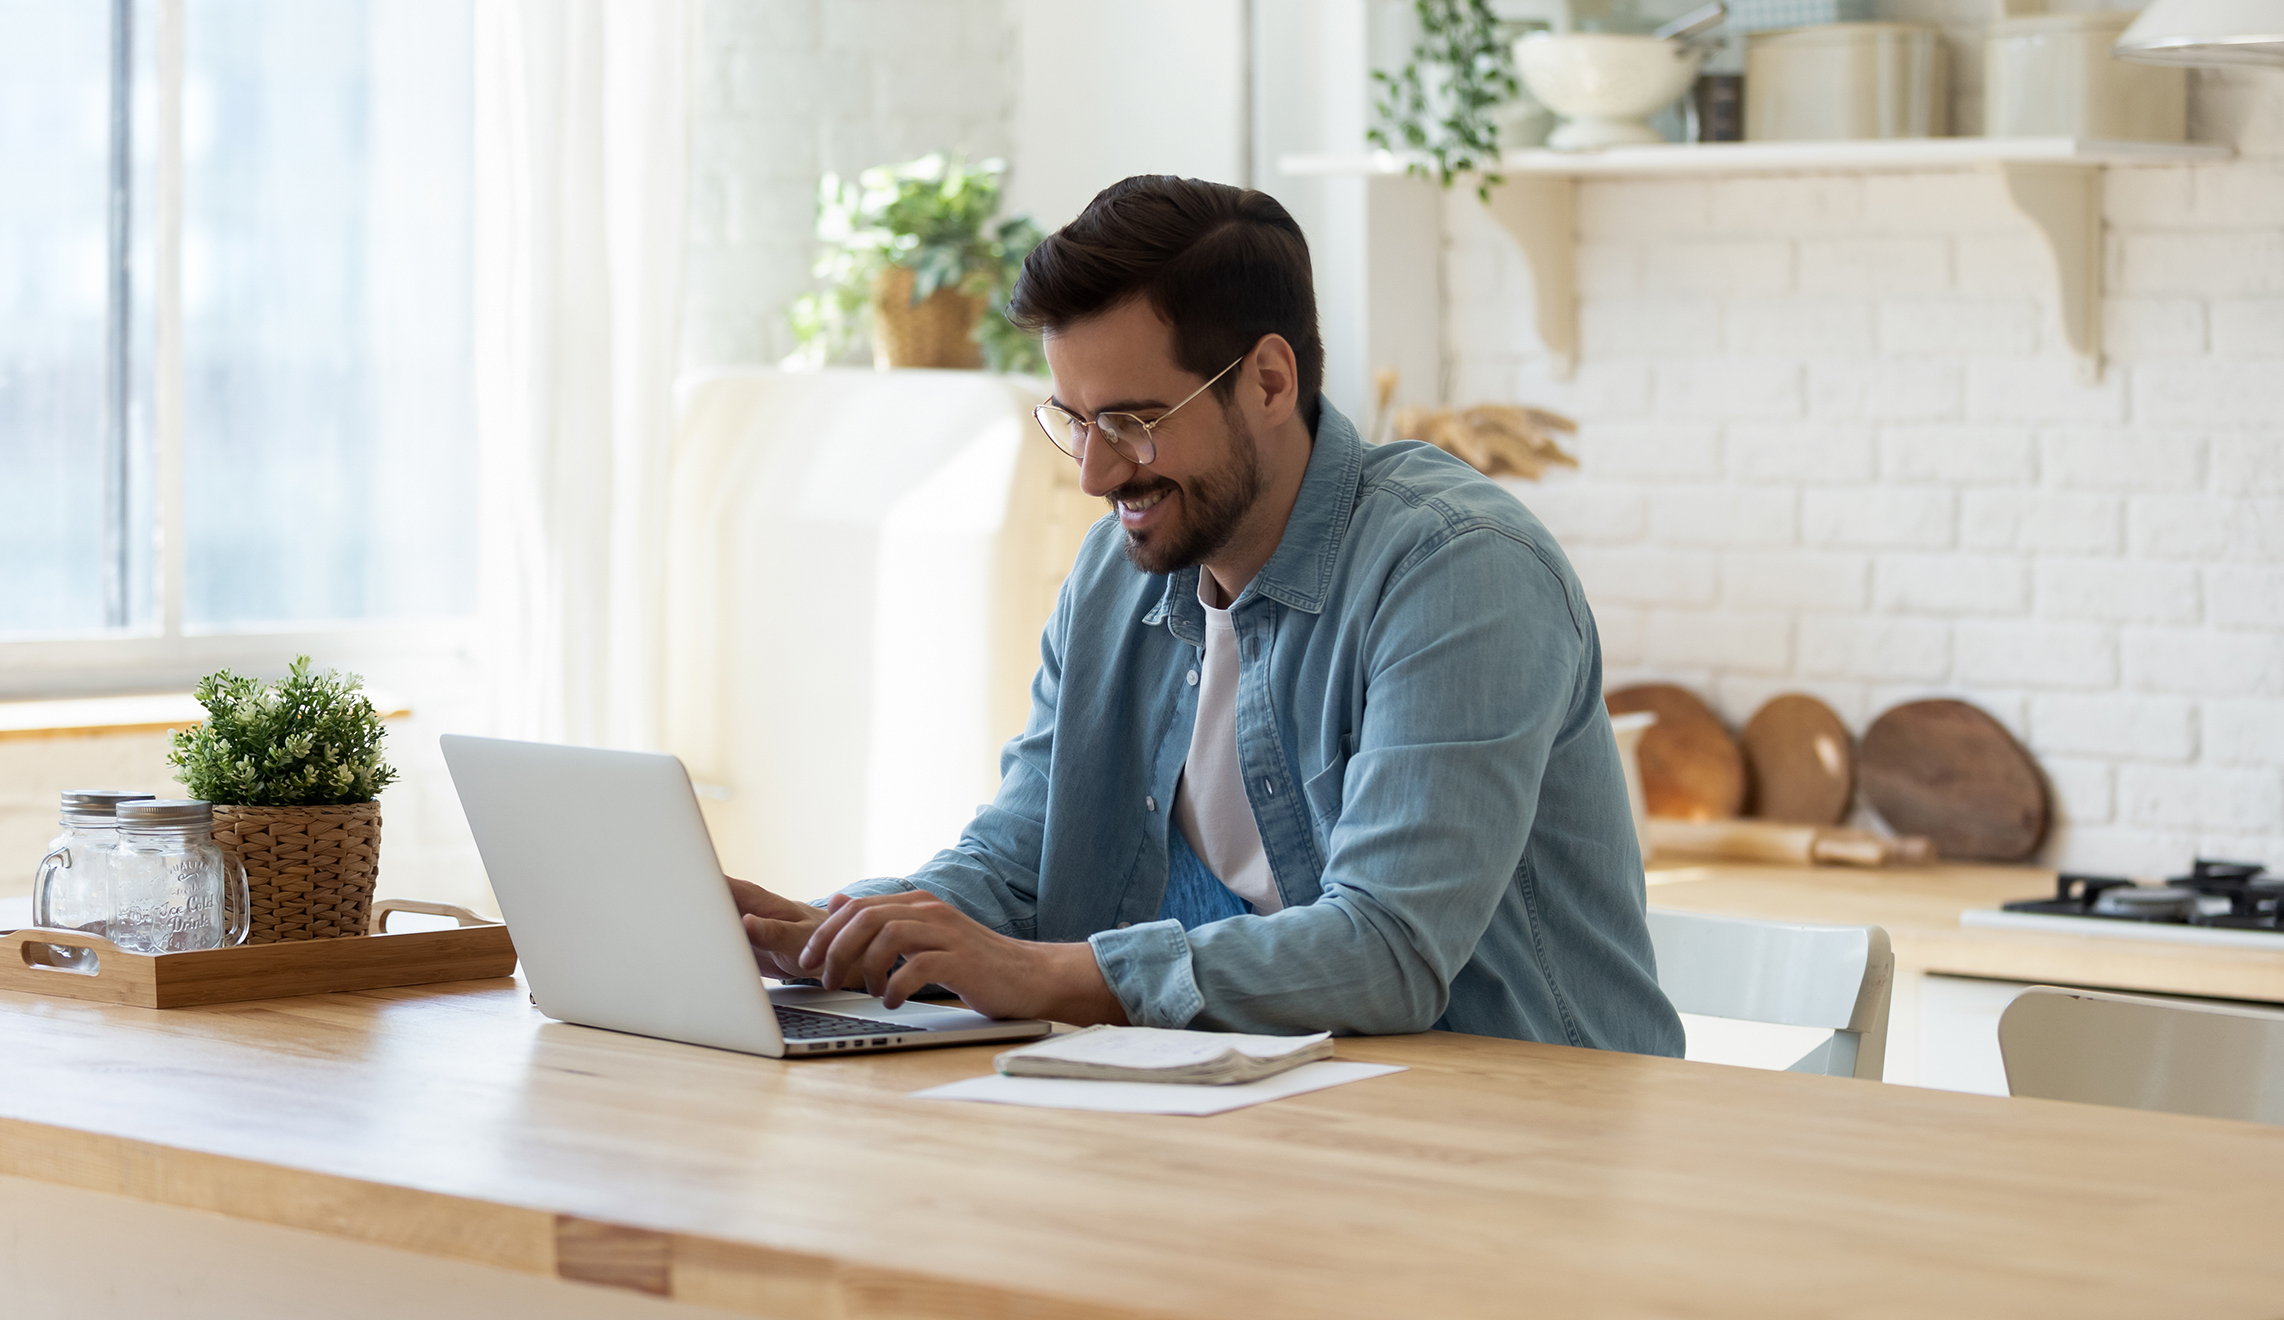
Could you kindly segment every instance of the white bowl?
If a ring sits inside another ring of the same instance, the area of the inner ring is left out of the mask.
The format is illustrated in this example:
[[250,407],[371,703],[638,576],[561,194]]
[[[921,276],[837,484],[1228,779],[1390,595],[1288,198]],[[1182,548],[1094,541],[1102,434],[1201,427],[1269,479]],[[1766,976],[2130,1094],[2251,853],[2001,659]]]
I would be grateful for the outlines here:
[[1645,122],[1687,90],[1696,76],[1705,51],[1645,35],[1597,33],[1535,33],[1519,39],[1513,47],[1518,69],[1532,94],[1566,119],[1549,138],[1549,145],[1559,150],[1590,150],[1615,145],[1657,143],[1664,139]]

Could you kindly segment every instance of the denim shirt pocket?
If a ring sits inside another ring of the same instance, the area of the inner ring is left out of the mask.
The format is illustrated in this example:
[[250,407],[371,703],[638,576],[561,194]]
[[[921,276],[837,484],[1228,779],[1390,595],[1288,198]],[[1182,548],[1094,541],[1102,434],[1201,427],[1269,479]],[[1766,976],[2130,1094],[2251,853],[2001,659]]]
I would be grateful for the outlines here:
[[1317,821],[1328,831],[1339,820],[1343,799],[1345,771],[1349,761],[1350,736],[1343,733],[1333,757],[1327,765],[1307,778],[1303,784],[1303,792]]

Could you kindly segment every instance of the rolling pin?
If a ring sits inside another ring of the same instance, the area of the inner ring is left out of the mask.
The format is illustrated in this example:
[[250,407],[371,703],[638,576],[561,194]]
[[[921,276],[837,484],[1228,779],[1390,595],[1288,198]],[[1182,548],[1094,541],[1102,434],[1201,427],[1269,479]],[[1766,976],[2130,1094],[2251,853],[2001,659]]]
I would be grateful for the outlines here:
[[1648,821],[1648,834],[1655,853],[1679,852],[1732,860],[1801,864],[1836,864],[1869,867],[1926,864],[1936,859],[1930,840],[1916,836],[1888,837],[1857,829],[1734,819],[1695,821],[1651,816]]

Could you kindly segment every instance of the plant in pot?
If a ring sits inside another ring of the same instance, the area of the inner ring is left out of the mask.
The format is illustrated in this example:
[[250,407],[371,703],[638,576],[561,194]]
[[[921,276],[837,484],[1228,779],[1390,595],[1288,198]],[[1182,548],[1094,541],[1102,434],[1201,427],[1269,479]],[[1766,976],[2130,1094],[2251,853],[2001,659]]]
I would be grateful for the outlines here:
[[172,732],[168,760],[191,796],[214,803],[214,841],[245,865],[253,918],[247,944],[366,935],[377,868],[381,821],[376,796],[398,776],[382,757],[382,722],[356,675],[310,673],[310,657],[300,656],[285,678],[269,684],[224,670],[203,678],[195,694],[209,715],[201,725]]
[[866,169],[851,183],[827,173],[820,183],[817,235],[825,246],[813,272],[829,287],[796,299],[787,312],[799,346],[790,363],[813,366],[840,358],[869,338],[877,367],[987,368],[1005,372],[1043,374],[1045,363],[1036,338],[1014,327],[1004,316],[1006,301],[1024,258],[1041,239],[1041,232],[1026,215],[998,220],[1004,163],[995,159],[972,165],[940,152],[909,162]]
[[1395,73],[1375,70],[1371,76],[1381,90],[1367,140],[1385,150],[1407,153],[1407,173],[1438,177],[1446,190],[1463,174],[1479,171],[1476,194],[1487,203],[1491,186],[1500,184],[1500,110],[1522,94],[1510,44],[1489,0],[1414,0],[1418,36],[1407,63]]

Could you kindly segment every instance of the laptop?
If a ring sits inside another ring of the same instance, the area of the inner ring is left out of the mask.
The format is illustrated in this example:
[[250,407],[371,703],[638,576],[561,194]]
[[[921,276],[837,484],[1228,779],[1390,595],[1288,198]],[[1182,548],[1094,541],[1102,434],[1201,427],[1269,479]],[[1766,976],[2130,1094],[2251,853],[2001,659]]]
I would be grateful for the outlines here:
[[1049,1032],[1044,1021],[992,1019],[962,1007],[910,1002],[894,1009],[866,993],[766,983],[730,894],[687,774],[674,756],[445,735],[443,753],[538,1008],[559,1021],[778,1058],[1026,1039]]

